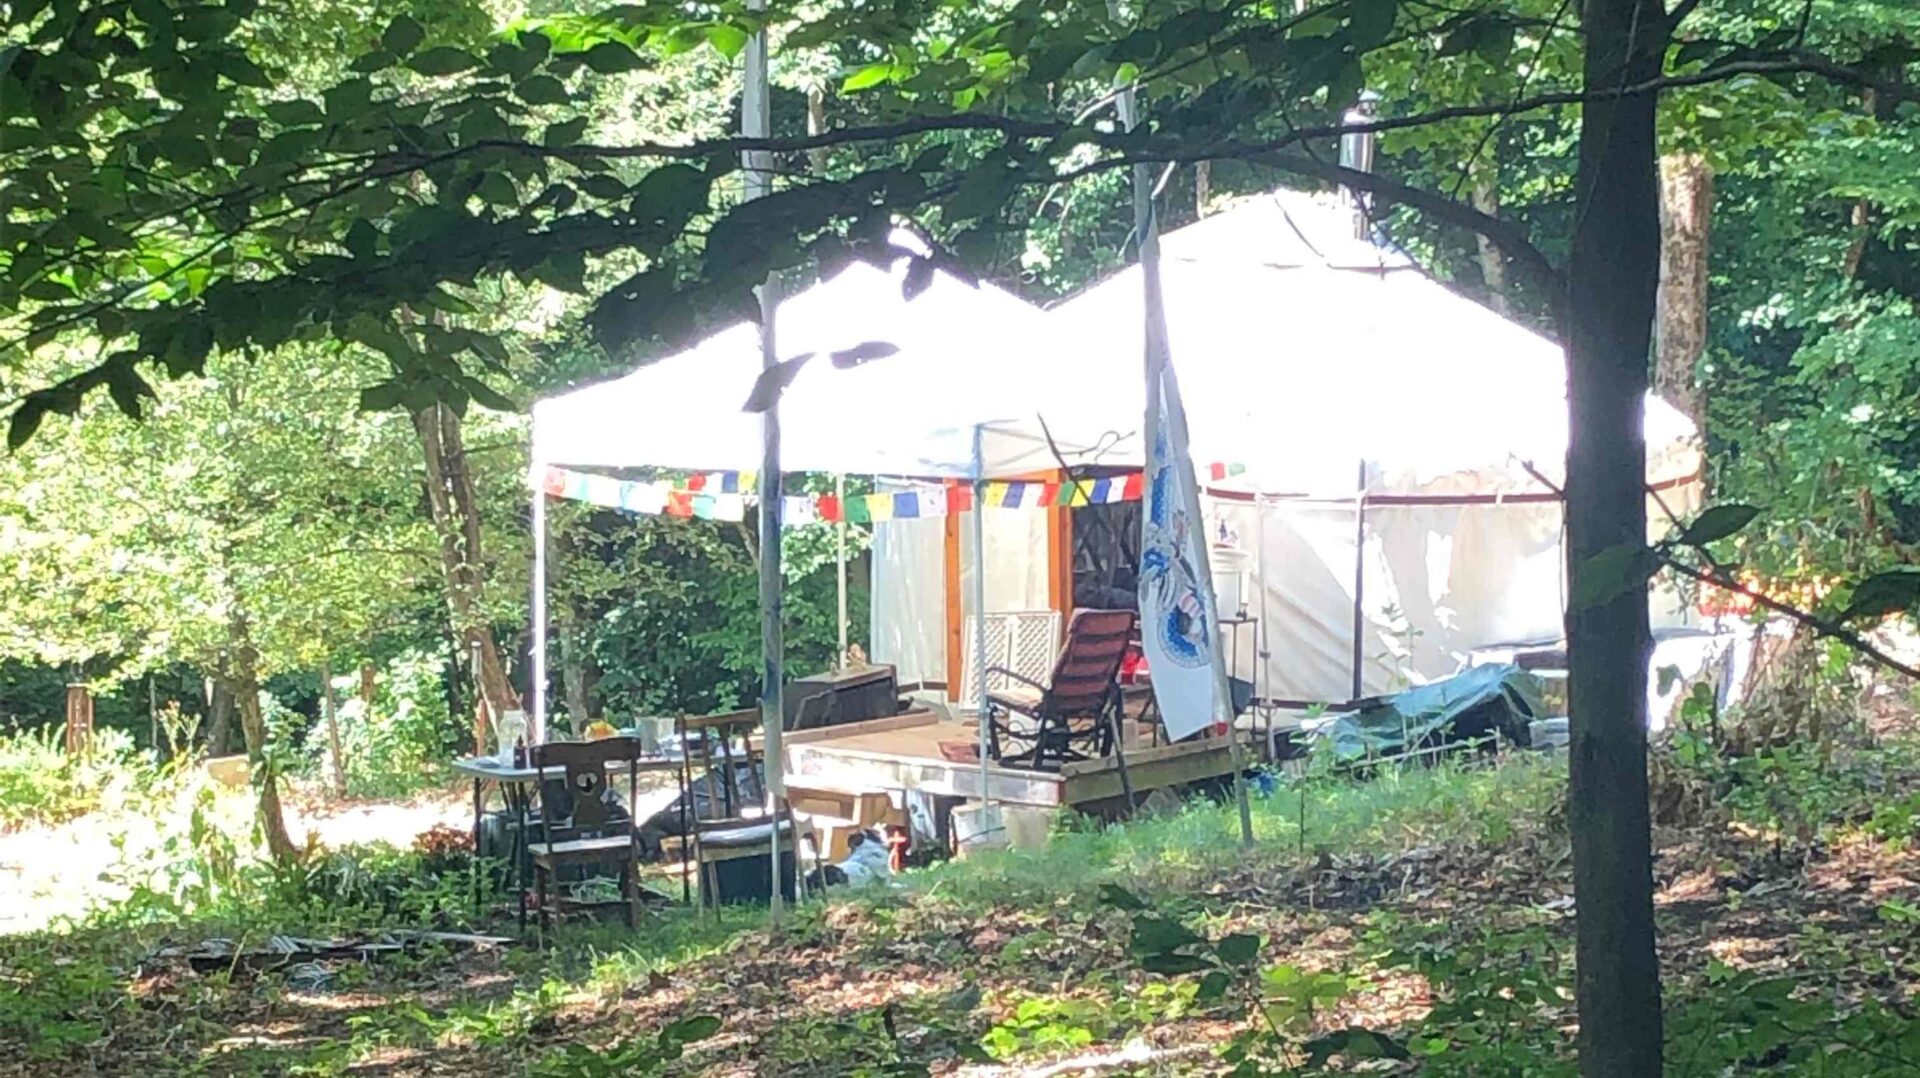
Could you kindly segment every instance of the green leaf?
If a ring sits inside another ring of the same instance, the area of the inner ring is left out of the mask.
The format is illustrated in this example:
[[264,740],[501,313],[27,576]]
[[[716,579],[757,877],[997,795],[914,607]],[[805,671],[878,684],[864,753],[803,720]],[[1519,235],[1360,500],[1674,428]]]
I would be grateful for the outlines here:
[[1140,916],[1135,919],[1132,930],[1131,945],[1136,953],[1145,955],[1170,953],[1185,947],[1206,942],[1202,938],[1174,919],[1157,916]]
[[9,450],[17,450],[27,443],[37,431],[49,408],[46,398],[38,394],[31,394],[21,401],[10,418],[8,433]]
[[515,402],[478,379],[463,375],[459,383],[466,391],[473,402],[491,410],[508,413],[519,413],[520,407]]
[[264,71],[248,57],[237,51],[220,53],[213,61],[215,70],[237,85],[259,88],[270,88],[273,84]]
[[1231,984],[1231,977],[1226,971],[1217,969],[1209,972],[1201,978],[1196,990],[1195,999],[1201,1002],[1214,1002],[1224,998]]
[[518,193],[512,181],[505,173],[491,172],[483,177],[475,190],[476,195],[484,201],[494,206],[513,206],[518,204],[519,198]]
[[580,141],[589,122],[589,117],[582,116],[549,125],[543,133],[543,145],[550,148],[558,148],[570,146]]
[[1397,16],[1398,0],[1352,0],[1348,22],[1349,32],[1356,50],[1365,51],[1379,45],[1390,36]]
[[663,1039],[680,1044],[692,1043],[707,1039],[717,1033],[722,1027],[722,1019],[712,1015],[695,1015],[675,1021],[663,1029],[661,1035]]
[[1622,543],[1603,549],[1575,567],[1573,585],[1568,605],[1569,614],[1579,613],[1608,603],[1646,585],[1657,565],[1650,550],[1638,543]]
[[738,57],[748,43],[749,35],[746,31],[727,23],[715,23],[705,28],[706,41],[721,54],[730,60]]
[[844,79],[840,89],[844,93],[854,92],[881,84],[891,78],[894,70],[894,64],[890,61],[881,61],[858,68]]
[[529,77],[516,84],[514,88],[515,94],[528,104],[541,105],[561,104],[568,100],[568,95],[564,85],[560,80],[550,75],[541,74]]
[[1235,933],[1222,938],[1215,946],[1215,953],[1224,962],[1234,965],[1250,965],[1259,957],[1262,941],[1259,936],[1248,933]]
[[298,99],[286,101],[278,101],[267,104],[264,108],[266,115],[276,123],[288,127],[309,126],[325,122],[326,117],[318,105],[309,100]]
[[400,406],[408,395],[410,389],[400,382],[391,380],[361,390],[359,396],[359,409],[365,412],[380,412],[392,410]]
[[1742,504],[1727,504],[1710,507],[1700,514],[1682,533],[1676,541],[1682,545],[1698,547],[1732,536],[1746,527],[1761,514],[1762,510],[1754,506]]
[[343,244],[354,257],[364,259],[372,258],[377,252],[378,232],[369,221],[360,218],[351,225],[343,238]]
[[1099,887],[1099,899],[1104,904],[1118,909],[1130,911],[1143,911],[1151,908],[1147,902],[1131,891],[1117,884],[1105,883]]
[[1210,964],[1207,960],[1198,956],[1177,952],[1149,954],[1141,958],[1140,963],[1141,968],[1148,972],[1171,976],[1195,972],[1209,968]]
[[453,74],[479,66],[481,62],[479,58],[461,49],[451,46],[439,46],[418,54],[409,61],[408,66],[417,73],[428,76],[443,76]]
[[611,175],[597,173],[582,177],[579,182],[579,188],[591,197],[609,200],[623,198],[628,194],[626,185]]
[[1350,1027],[1307,1041],[1302,1047],[1307,1051],[1309,1068],[1323,1068],[1336,1054],[1350,1061],[1378,1059],[1404,1061],[1412,1058],[1406,1046],[1383,1033],[1360,1027]]
[[395,17],[388,25],[381,37],[380,42],[382,48],[397,55],[405,55],[410,53],[421,44],[425,36],[425,29],[420,23],[408,15],[403,13]]
[[1856,586],[1842,615],[1843,620],[1880,620],[1894,613],[1920,611],[1920,566],[1903,566],[1868,577]]
[[684,222],[708,207],[712,178],[699,169],[687,164],[672,164],[653,169],[633,187],[630,210],[636,218],[646,221],[676,224]]
[[645,66],[633,49],[620,42],[606,41],[593,46],[584,53],[584,61],[592,70],[604,74],[615,74],[635,70]]
[[158,399],[151,386],[135,370],[129,353],[105,367],[109,395],[122,413],[130,418],[137,420],[143,418],[142,398]]
[[390,68],[399,62],[399,56],[384,49],[376,49],[354,59],[349,65],[349,70],[360,74],[369,74]]

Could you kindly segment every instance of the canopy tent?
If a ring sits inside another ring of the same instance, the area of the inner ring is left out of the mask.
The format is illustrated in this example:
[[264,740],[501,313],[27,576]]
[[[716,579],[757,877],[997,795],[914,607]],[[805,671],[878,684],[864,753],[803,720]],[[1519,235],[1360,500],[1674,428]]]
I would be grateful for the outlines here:
[[[887,268],[857,262],[778,304],[774,330],[777,354],[783,361],[807,355],[780,398],[783,470],[971,481],[1019,476],[1055,466],[1033,402],[1047,400],[1057,389],[1044,312],[1003,291],[935,269],[922,287],[907,288],[910,259],[903,256]],[[755,470],[763,453],[759,418],[743,409],[763,371],[758,326],[744,322],[623,376],[539,401],[532,408],[535,536],[533,724],[538,735],[545,730],[545,479],[551,469]],[[986,518],[1022,515],[973,513],[974,553],[963,583],[981,580],[984,552],[995,545]],[[893,243],[913,251],[918,240],[899,231]],[[1017,518],[994,525],[1025,527]]]
[[[1567,445],[1566,371],[1560,347],[1426,277],[1403,253],[1356,238],[1354,212],[1344,203],[1283,190],[1254,199],[1162,238],[1161,272],[1174,363],[1179,372],[1195,461],[1232,462],[1239,474],[1211,485],[1208,511],[1216,536],[1245,554],[1247,613],[1260,621],[1229,662],[1266,699],[1339,702],[1449,675],[1477,648],[1559,638],[1562,628],[1564,562],[1558,499],[1528,468],[1558,484]],[[1048,377],[1077,389],[1037,404],[1055,437],[1114,467],[1139,467],[1143,409],[1140,270],[1130,266],[1050,312],[1061,358]],[[902,676],[948,668],[936,635],[925,630],[931,604],[903,597],[936,594],[937,530],[909,522],[875,527],[873,623],[874,656],[903,666]],[[1650,480],[1674,512],[1697,505],[1699,462],[1690,421],[1662,401],[1649,397],[1645,422]],[[989,611],[1022,609],[1033,600],[1031,587],[988,596]],[[1021,576],[999,561],[1009,553],[995,554],[995,572],[1017,582]]]

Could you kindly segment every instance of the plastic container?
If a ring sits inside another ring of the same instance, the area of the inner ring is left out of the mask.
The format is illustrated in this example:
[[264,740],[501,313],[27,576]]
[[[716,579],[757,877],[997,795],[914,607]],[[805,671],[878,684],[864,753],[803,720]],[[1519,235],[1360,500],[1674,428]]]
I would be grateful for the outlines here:
[[1218,613],[1223,618],[1237,617],[1245,610],[1243,584],[1251,561],[1245,552],[1234,546],[1214,544],[1209,551],[1209,565],[1212,577]]
[[496,758],[502,767],[513,767],[515,747],[527,734],[527,725],[525,712],[520,710],[506,710],[500,715],[495,724],[495,732],[497,748]]

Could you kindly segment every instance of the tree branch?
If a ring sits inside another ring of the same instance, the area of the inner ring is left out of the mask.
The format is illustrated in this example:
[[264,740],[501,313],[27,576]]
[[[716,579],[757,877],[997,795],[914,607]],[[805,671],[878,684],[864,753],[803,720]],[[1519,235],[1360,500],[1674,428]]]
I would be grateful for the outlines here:
[[[1823,636],[1835,639],[1884,666],[1920,682],[1920,669],[1894,658],[1855,631],[1779,600],[1726,576],[1717,567],[1712,571],[1705,571],[1680,560],[1668,549],[1653,545],[1648,549],[1661,564],[1694,581],[1747,597],[1767,610],[1785,616]],[[1520,461],[1521,466],[1564,502],[1565,491],[1526,461]],[[1658,500],[1657,494],[1650,485],[1646,490]]]

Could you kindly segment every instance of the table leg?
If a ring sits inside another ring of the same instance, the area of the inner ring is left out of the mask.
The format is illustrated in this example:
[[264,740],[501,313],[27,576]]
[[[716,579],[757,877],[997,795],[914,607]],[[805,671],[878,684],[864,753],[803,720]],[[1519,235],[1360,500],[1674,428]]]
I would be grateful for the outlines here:
[[473,908],[476,915],[481,911],[482,850],[482,833],[484,818],[484,795],[481,779],[476,776],[473,781],[473,807],[474,811],[473,826],[472,891]]

